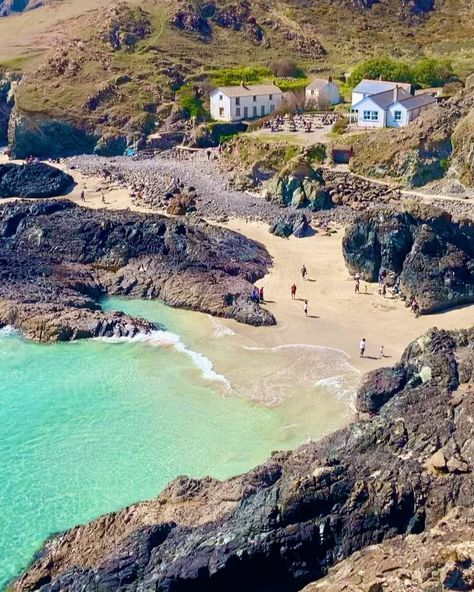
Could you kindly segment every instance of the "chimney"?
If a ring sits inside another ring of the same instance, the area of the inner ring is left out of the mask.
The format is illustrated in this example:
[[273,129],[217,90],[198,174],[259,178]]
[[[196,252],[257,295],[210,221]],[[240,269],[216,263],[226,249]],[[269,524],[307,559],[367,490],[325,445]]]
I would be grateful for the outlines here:
[[399,89],[398,85],[396,85],[393,91],[393,100],[394,102],[398,102],[399,93]]

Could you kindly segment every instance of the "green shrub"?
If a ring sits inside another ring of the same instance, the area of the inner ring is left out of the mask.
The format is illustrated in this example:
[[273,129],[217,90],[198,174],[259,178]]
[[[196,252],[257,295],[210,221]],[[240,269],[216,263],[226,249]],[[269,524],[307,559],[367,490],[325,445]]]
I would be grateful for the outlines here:
[[203,100],[197,96],[196,91],[192,88],[185,85],[177,92],[178,101],[180,108],[184,111],[188,118],[204,119],[208,119],[209,115],[203,105]]
[[305,155],[307,159],[310,163],[318,162],[321,163],[325,161],[327,154],[326,145],[320,143],[314,145],[310,147],[305,150]]
[[333,124],[332,128],[332,132],[336,134],[343,134],[346,130],[346,129],[349,124],[349,118],[345,117],[340,119]]
[[350,85],[354,87],[363,79],[376,79],[381,78],[384,80],[404,82],[413,84],[422,87],[437,87],[441,86],[454,75],[451,63],[445,60],[439,60],[432,58],[422,58],[416,62],[412,67],[404,62],[387,57],[381,57],[364,61],[357,65],[353,71],[349,80]]
[[375,79],[382,78],[383,80],[396,81],[410,83],[414,83],[414,75],[412,69],[404,62],[387,57],[380,57],[367,60],[362,62],[356,66],[351,75],[349,81],[352,86],[356,86],[363,79]]
[[272,75],[268,67],[258,66],[252,67],[246,66],[248,67],[226,68],[218,69],[210,72],[210,81],[216,86],[231,86],[238,85],[243,81],[249,84],[255,84],[263,81]]
[[414,79],[415,83],[420,86],[431,87],[441,87],[453,74],[452,66],[450,62],[443,60],[439,60],[432,58],[423,58],[416,63],[413,69]]
[[297,92],[305,90],[305,89],[308,84],[308,79],[304,77],[305,78],[279,78],[275,80],[275,85],[280,88],[281,91],[286,92],[292,91]]

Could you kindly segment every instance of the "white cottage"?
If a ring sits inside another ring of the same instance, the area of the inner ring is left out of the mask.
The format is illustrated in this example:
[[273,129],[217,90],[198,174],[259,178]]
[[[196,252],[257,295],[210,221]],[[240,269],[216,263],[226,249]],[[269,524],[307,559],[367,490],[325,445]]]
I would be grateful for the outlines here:
[[246,85],[242,83],[240,86],[220,87],[214,90],[210,95],[210,108],[211,116],[214,120],[230,122],[237,121],[266,116],[270,114],[278,108],[282,101],[283,97],[282,91],[275,84],[255,85]]
[[340,104],[341,100],[340,91],[338,86],[332,82],[332,78],[330,77],[327,79],[315,79],[306,87],[305,98],[306,105],[310,107],[318,107],[323,108],[330,105]]
[[377,128],[388,127],[404,127],[419,116],[424,111],[436,105],[436,98],[432,95],[428,93],[413,96],[397,85],[394,89],[365,97],[353,106],[351,118],[356,121],[358,126],[363,127],[373,127]]

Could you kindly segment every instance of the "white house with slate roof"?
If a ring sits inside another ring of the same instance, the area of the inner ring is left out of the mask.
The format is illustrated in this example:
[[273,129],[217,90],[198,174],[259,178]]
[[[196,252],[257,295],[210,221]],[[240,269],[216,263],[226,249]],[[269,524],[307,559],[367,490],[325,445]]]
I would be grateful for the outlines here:
[[210,94],[210,109],[211,117],[217,121],[233,122],[267,116],[277,109],[281,104],[283,97],[282,91],[275,84],[247,85],[243,83],[239,86],[219,87]]
[[395,84],[393,89],[365,96],[352,106],[351,121],[355,121],[359,127],[372,128],[395,127],[404,127],[419,116],[424,111],[436,105],[436,99],[433,95],[426,93],[414,96],[402,87]]
[[340,91],[338,86],[332,82],[332,78],[330,77],[326,79],[315,79],[306,87],[305,96],[305,101],[307,106],[319,106],[320,108],[331,105],[339,104],[341,101]]

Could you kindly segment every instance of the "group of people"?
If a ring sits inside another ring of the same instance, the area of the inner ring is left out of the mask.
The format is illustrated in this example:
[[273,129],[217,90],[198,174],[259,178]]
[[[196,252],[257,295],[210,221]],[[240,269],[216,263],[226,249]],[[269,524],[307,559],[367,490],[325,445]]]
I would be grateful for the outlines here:
[[256,303],[257,304],[264,303],[264,289],[263,287],[257,288],[259,287],[254,286],[249,296],[249,300]]

